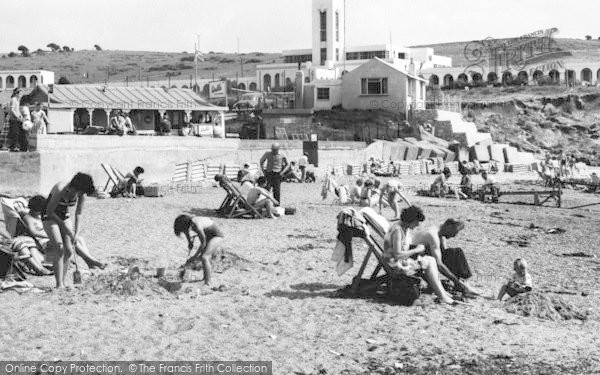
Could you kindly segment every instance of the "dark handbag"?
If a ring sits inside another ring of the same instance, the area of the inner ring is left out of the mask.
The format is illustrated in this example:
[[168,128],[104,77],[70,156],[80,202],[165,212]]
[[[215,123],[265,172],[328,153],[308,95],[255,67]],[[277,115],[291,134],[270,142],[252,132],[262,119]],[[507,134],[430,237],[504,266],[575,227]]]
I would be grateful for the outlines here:
[[461,248],[446,248],[442,253],[442,261],[451,272],[457,277],[463,279],[469,279],[472,275],[470,268],[463,251]]

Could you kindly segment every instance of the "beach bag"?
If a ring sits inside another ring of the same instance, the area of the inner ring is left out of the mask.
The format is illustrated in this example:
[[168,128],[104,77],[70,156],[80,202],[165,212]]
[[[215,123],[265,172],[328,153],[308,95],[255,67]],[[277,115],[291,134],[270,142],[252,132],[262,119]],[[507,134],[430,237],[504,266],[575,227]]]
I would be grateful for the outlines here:
[[457,277],[462,279],[466,279],[471,278],[472,274],[464,253],[461,248],[448,248],[443,251],[442,256],[442,261],[453,274]]
[[401,305],[410,306],[420,297],[420,278],[402,275],[398,277],[391,277],[388,281],[388,289],[389,297],[395,302]]

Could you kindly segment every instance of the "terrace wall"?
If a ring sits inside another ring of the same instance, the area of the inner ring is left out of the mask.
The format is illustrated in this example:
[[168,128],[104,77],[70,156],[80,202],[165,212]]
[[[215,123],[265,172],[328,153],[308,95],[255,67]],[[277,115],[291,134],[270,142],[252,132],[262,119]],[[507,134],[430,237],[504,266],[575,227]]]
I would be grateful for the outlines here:
[[[47,194],[53,185],[59,181],[67,181],[78,171],[91,174],[97,186],[104,187],[107,177],[100,163],[109,163],[125,174],[140,164],[145,170],[145,182],[167,182],[172,179],[175,165],[187,161],[203,160],[208,164],[228,163],[241,165],[246,162],[258,162],[263,153],[269,150],[274,140],[248,140],[188,137],[102,136],[65,135],[39,135],[31,140],[37,151],[26,154],[0,152],[0,192],[39,193]],[[330,165],[341,165],[357,163],[366,160],[365,153],[366,144],[362,142],[324,142],[319,142],[319,169],[323,169]],[[302,154],[302,141],[280,141],[281,149],[292,160],[297,160]]]

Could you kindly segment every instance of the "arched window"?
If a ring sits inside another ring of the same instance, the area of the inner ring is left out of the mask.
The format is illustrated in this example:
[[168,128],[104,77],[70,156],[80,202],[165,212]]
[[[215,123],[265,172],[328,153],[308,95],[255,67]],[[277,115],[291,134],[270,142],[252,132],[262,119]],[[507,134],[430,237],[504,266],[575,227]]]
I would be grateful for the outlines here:
[[274,81],[274,86],[275,88],[279,88],[280,86],[280,75],[278,72],[276,75],[275,73],[274,79],[275,83]]
[[263,90],[266,91],[271,88],[271,78],[270,74],[265,74],[263,77]]
[[18,79],[18,87],[21,88],[25,88],[27,85],[27,79],[23,76],[19,76]]
[[7,89],[14,88],[15,81],[13,76],[10,75],[6,77],[6,87]]

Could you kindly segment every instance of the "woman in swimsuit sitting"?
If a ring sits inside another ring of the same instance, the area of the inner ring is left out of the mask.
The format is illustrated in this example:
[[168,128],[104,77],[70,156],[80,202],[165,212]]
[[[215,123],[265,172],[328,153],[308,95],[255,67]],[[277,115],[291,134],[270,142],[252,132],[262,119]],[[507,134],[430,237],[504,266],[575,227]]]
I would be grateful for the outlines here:
[[185,274],[185,267],[195,261],[200,257],[201,258],[204,274],[205,285],[210,286],[211,276],[211,265],[210,260],[219,248],[224,238],[224,235],[218,226],[211,219],[204,217],[193,217],[184,214],[178,216],[174,222],[174,234],[179,237],[182,233],[186,236],[188,243],[188,249],[191,251],[194,245],[194,238],[198,236],[200,243],[197,252],[187,260],[180,275],[182,279]]
[[[23,216],[23,221],[26,227],[26,231],[29,236],[34,237],[42,253],[47,253],[49,238],[43,227],[42,214],[47,206],[47,199],[39,195],[31,198],[28,203],[29,213]],[[93,257],[90,252],[82,236],[79,236],[75,248],[76,253],[86,262],[88,268],[93,269],[95,268],[104,269],[106,265]]]
[[[79,238],[81,219],[85,199],[85,195],[92,194],[95,190],[92,177],[86,174],[81,173],[77,173],[68,184],[58,183],[53,187],[48,197],[48,203],[45,211],[42,217],[43,227],[48,236],[51,245],[56,247],[57,255],[54,260],[54,268],[57,288],[63,288],[70,259],[74,249],[73,244],[78,242]],[[69,208],[76,206],[74,226],[70,217]]]

